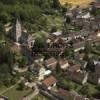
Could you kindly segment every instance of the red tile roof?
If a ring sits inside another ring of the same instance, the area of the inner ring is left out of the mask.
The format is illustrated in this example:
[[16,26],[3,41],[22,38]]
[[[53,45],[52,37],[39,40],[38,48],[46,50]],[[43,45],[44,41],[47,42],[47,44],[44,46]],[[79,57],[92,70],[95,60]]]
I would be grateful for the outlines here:
[[57,81],[55,77],[53,76],[51,76],[49,77],[43,81],[43,84],[47,87],[48,87],[56,83],[57,83]]

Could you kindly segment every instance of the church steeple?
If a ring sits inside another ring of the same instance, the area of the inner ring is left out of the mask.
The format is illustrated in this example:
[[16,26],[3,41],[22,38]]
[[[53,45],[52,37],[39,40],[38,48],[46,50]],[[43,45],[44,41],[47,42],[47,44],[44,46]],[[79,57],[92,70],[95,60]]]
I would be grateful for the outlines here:
[[21,35],[22,33],[21,24],[19,20],[17,18],[16,23],[15,29],[16,28],[15,30],[16,34],[16,42],[19,42],[20,40]]

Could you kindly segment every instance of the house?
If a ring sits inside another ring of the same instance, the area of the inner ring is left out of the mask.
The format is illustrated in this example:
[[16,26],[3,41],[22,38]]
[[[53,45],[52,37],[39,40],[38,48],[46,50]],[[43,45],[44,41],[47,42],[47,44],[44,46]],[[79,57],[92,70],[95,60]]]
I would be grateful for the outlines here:
[[57,60],[53,57],[50,58],[46,60],[45,61],[44,63],[47,68],[54,70],[56,68]]
[[[83,28],[84,29],[80,30],[79,34],[80,32],[81,36],[86,37],[88,37],[89,34],[93,34],[95,32],[91,30],[87,30],[86,28]],[[87,24],[86,22],[86,24],[85,27]],[[90,23],[89,24],[90,26]]]
[[34,36],[27,33],[23,32],[20,39],[20,43],[21,43],[28,46],[30,48],[32,48],[34,45],[35,41],[35,37]]
[[98,74],[90,72],[88,76],[88,82],[98,85],[100,85],[100,74]]
[[80,51],[78,50],[83,50],[85,47],[85,41],[81,41],[77,43],[74,43],[73,45],[75,53],[76,52]]
[[89,12],[83,12],[79,14],[78,13],[77,18],[81,19],[79,18],[85,19],[85,20],[90,18],[91,16]]
[[82,18],[78,19],[80,18],[76,19],[73,19],[72,21],[72,25],[79,27],[83,27],[84,24]]
[[56,86],[57,80],[54,76],[51,76],[47,77],[43,82],[42,80],[42,84],[44,88],[49,90],[53,87]]
[[74,100],[75,96],[75,95],[68,91],[61,88],[60,88],[57,93],[59,99],[62,100]]
[[37,64],[38,63],[33,63],[35,64],[30,65],[28,69],[30,71],[31,71],[36,75],[38,75],[41,68],[41,65]]
[[89,12],[87,13],[81,17],[84,19],[89,19],[91,16]]
[[80,95],[76,95],[75,99],[73,100],[91,100],[88,98],[86,98]]
[[44,59],[44,57],[40,55],[38,55],[34,58],[34,62],[37,63],[43,63]]
[[91,99],[84,97],[86,96],[82,96],[77,93],[75,93],[70,91],[64,90],[66,89],[59,88],[58,91],[53,91],[51,90],[50,92],[53,96],[57,98],[57,100],[89,100]]
[[62,32],[60,31],[55,32],[51,33],[52,35],[57,37],[62,35]]
[[100,83],[100,64],[97,62],[95,62],[95,72],[94,73],[90,72],[89,74],[88,81],[94,84],[99,85]]
[[92,44],[95,44],[93,43],[98,44],[100,42],[100,38],[99,33],[97,34],[91,35],[88,37],[88,41]]
[[80,84],[85,84],[87,81],[88,77],[88,73],[84,72],[68,72],[67,75],[68,78]]
[[95,2],[94,5],[96,8],[96,9],[100,9],[100,2],[98,1],[99,2]]
[[61,59],[59,62],[61,69],[66,70],[69,66],[68,60],[64,59]]
[[90,23],[90,29],[95,31],[96,30],[100,29],[99,28],[99,24],[100,22],[92,21]]
[[38,79],[39,81],[44,80],[46,69],[43,67],[41,67],[38,74]]
[[79,6],[75,7],[73,10],[72,8],[73,17],[77,18],[78,15],[82,13],[81,8]]
[[62,38],[58,38],[54,40],[54,44],[58,46],[59,47],[64,46],[65,42]]
[[75,64],[71,66],[67,69],[69,72],[80,72],[81,65],[79,64]]
[[96,74],[100,74],[100,64],[96,64],[95,67],[95,72]]
[[76,52],[75,55],[75,59],[77,60],[81,60],[82,61],[84,59],[85,55],[85,53],[81,52],[83,53]]
[[67,11],[65,14],[65,17],[70,16],[72,19],[73,15],[71,11]]
[[68,35],[69,38],[71,39],[75,38],[75,39],[82,36],[81,35],[79,32],[70,32]]

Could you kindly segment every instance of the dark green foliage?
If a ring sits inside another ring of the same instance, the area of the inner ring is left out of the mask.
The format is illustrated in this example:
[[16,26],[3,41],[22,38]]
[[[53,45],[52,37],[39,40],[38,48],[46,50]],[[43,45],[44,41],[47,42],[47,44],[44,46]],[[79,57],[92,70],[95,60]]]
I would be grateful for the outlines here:
[[28,60],[24,55],[19,63],[19,67],[22,67],[20,68],[26,67],[28,63]]
[[93,15],[96,15],[96,11],[97,11],[96,7],[93,5],[92,5],[90,13]]
[[13,63],[14,59],[13,60],[13,55],[10,51],[9,47],[7,46],[0,45],[0,64],[6,63],[11,64],[9,63]]
[[[59,81],[57,84],[58,87],[61,88],[65,89],[69,91],[72,89],[73,89],[73,87],[69,79],[68,80],[66,76],[66,79],[65,76],[61,75],[63,76],[61,76],[57,78]],[[64,80],[64,78],[65,78],[65,79]]]
[[34,45],[33,49],[32,47],[33,52],[44,52],[45,49],[47,45],[46,46],[46,41],[45,36],[38,36],[35,41]]
[[83,85],[79,92],[80,93],[83,95],[84,95],[88,96],[89,94],[89,86],[88,85],[84,85],[84,87]]
[[87,69],[94,72],[95,68],[95,67],[93,59],[89,58],[88,60]]
[[50,32],[52,33],[57,31],[57,29],[55,25],[54,28],[53,26]]
[[4,24],[10,21],[15,22],[17,18],[21,19],[21,20],[26,27],[27,28],[27,26],[30,26],[31,29],[28,28],[29,31],[30,30],[33,32],[35,31],[42,30],[46,30],[46,20],[43,15],[44,14],[42,13],[47,14],[55,13],[55,9],[59,10],[58,9],[60,4],[59,4],[58,0],[0,0],[0,21],[4,23]]
[[6,64],[1,64],[0,67],[0,83],[4,84],[5,86],[9,86],[10,85],[11,75],[9,72],[10,72],[9,66]]
[[16,78],[12,78],[10,82],[11,82],[11,83],[13,86],[16,82]]
[[70,16],[66,16],[66,23],[70,24],[71,23],[71,19]]
[[84,50],[86,54],[87,54],[91,53],[92,49],[92,48],[91,44],[87,42],[85,46],[85,49]]
[[74,58],[74,49],[72,48],[66,48],[63,54],[64,57],[70,58]]
[[56,72],[57,74],[61,74],[62,70],[60,65],[58,61],[56,67]]
[[5,33],[4,25],[1,23],[0,24],[0,37],[4,35]]
[[13,55],[10,51],[9,47],[8,46],[0,45],[0,82],[6,86],[9,86],[10,85],[11,77],[12,77],[10,73],[12,69],[14,61]]
[[21,90],[23,90],[25,87],[24,82],[20,82],[19,85],[18,89]]

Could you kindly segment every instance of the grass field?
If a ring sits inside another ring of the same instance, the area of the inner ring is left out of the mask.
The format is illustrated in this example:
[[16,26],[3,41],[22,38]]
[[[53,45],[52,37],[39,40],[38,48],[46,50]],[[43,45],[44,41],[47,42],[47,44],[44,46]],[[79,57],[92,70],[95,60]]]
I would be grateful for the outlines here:
[[22,100],[22,98],[26,95],[31,94],[32,90],[29,90],[31,89],[21,91],[16,89],[18,86],[17,84],[16,86],[12,88],[8,91],[1,95],[7,96],[9,99],[10,100]]
[[80,5],[81,7],[85,7],[86,6],[91,2],[96,1],[94,0],[60,0],[60,3],[63,4],[68,3],[72,5],[73,6]]

